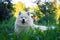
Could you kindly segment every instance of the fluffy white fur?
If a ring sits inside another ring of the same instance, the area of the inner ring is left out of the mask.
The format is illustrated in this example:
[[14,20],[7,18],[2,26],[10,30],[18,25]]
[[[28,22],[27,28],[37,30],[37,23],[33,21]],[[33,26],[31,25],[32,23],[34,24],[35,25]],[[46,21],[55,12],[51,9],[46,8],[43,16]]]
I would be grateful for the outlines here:
[[[33,18],[31,17],[31,13],[28,12],[24,13],[19,12],[19,14],[17,18],[16,17],[15,25],[14,29],[17,34],[19,34],[22,30],[26,30],[26,31],[30,29],[31,26],[32,28],[33,29],[38,28],[43,31],[44,31],[48,29],[48,27],[39,25],[35,25],[33,22]],[[22,21],[24,18],[25,22],[23,24]],[[55,29],[54,26],[53,28]],[[52,28],[52,27],[51,26],[51,28]]]
[[[33,20],[29,12],[23,13],[19,12],[19,14],[17,18],[16,19],[15,24],[15,28],[14,29],[16,33],[20,33],[23,29],[27,30],[34,25]],[[24,20],[25,18],[25,23],[24,24],[21,22],[23,18]]]

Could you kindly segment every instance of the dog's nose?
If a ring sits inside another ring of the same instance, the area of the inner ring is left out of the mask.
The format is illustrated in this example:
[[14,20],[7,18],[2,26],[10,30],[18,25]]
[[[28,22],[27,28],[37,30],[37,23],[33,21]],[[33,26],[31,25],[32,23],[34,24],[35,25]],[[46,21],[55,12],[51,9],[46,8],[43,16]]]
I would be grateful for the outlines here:
[[22,23],[24,24],[25,23],[25,19],[22,19]]

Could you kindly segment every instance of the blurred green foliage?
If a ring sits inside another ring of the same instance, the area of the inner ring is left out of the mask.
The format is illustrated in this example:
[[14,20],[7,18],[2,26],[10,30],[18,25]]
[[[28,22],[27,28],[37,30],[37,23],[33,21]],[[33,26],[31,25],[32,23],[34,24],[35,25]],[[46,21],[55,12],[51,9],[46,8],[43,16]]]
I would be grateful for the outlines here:
[[[56,18],[55,20],[56,13],[56,9],[58,9],[54,6],[56,6],[55,2],[46,2],[45,4],[39,5],[38,4],[39,10],[35,11],[34,14],[35,15],[37,15],[39,19],[37,21],[38,24],[50,26],[51,25],[56,25]],[[40,15],[43,14],[42,16]]]

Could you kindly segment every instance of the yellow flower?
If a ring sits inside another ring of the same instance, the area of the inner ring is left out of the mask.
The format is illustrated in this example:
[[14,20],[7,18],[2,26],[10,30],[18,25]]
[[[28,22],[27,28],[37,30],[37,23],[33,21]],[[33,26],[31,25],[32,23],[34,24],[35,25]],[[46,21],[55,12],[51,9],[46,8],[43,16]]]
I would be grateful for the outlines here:
[[25,12],[24,7],[25,9],[25,5],[21,2],[18,2],[18,3],[14,5],[16,11],[14,16],[17,16],[19,11],[24,12]]

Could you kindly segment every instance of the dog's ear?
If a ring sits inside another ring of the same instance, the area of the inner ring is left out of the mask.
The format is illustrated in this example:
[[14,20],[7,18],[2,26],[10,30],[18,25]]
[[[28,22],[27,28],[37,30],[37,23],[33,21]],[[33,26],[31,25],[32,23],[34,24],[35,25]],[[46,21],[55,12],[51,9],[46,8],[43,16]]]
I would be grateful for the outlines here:
[[23,13],[19,12],[19,16],[20,15]]

